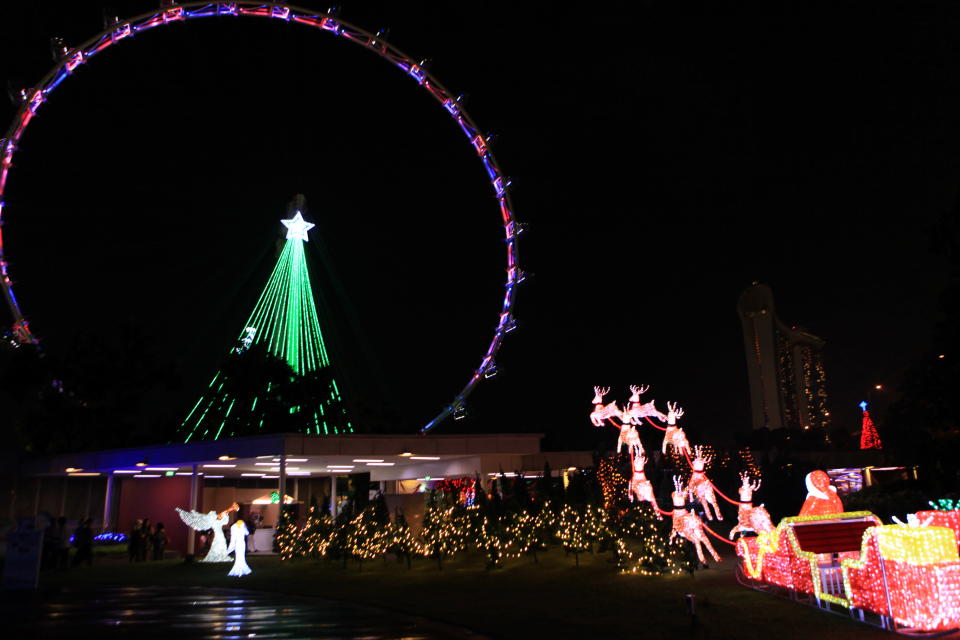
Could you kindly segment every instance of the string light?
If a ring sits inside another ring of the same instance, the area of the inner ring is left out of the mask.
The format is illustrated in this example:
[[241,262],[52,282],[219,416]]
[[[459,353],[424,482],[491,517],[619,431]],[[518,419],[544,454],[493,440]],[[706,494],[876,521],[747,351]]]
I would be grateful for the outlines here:
[[[955,499],[941,498],[934,503],[933,501],[927,502],[930,506],[939,511],[951,511],[960,509],[960,500]],[[922,512],[926,514],[930,512]]]
[[606,526],[607,516],[605,511],[588,504],[582,511],[568,504],[562,508],[558,517],[557,530],[557,535],[567,553],[573,553],[578,567],[579,565],[579,554],[585,552],[592,551],[593,543],[602,541],[610,535]]
[[[289,416],[295,417],[297,429],[310,434],[348,433],[353,431],[341,400],[341,393],[335,378],[319,372],[328,372],[331,362],[318,317],[304,247],[311,224],[304,221],[299,211],[292,219],[281,221],[288,230],[286,242],[270,276],[232,351],[234,358],[245,358],[258,345],[270,355],[285,361],[295,375],[294,381],[305,380],[317,391],[310,403],[289,407]],[[181,424],[186,443],[196,439],[216,439],[261,431],[270,426],[271,407],[277,394],[272,381],[253,392],[237,393],[237,376],[231,373],[238,360],[231,360],[212,379],[206,391]]]
[[[393,523],[377,514],[373,503],[358,514],[333,519],[313,506],[309,507],[305,523],[298,528],[290,511],[284,511],[277,526],[276,542],[281,559],[338,557],[371,560],[392,553],[409,565],[413,557],[435,558],[441,568],[443,560],[469,548],[485,553],[490,567],[499,566],[503,561],[529,555],[537,562],[537,553],[557,542],[579,562],[579,554],[593,551],[595,545],[608,544],[617,556],[617,567],[622,572],[643,575],[679,574],[691,567],[681,544],[668,544],[666,534],[655,522],[656,515],[647,504],[630,508],[612,516],[606,509],[591,504],[578,508],[568,504],[559,508],[547,499],[543,503],[530,502],[518,511],[507,511],[496,499],[474,490],[475,503],[465,508],[460,504],[467,487],[475,487],[474,479],[461,479],[452,495],[436,490],[431,493],[419,538],[413,535],[402,514],[398,512]],[[620,474],[618,484],[627,482]]]

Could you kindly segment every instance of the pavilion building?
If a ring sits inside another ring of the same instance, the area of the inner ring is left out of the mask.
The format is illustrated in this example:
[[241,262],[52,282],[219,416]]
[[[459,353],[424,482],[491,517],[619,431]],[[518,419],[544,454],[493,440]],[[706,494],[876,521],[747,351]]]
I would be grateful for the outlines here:
[[444,479],[480,477],[486,482],[499,475],[541,476],[546,462],[561,474],[573,469],[593,466],[591,452],[541,452],[542,434],[416,435],[314,435],[286,433],[50,456],[13,462],[8,475],[0,475],[0,507],[19,525],[42,527],[48,519],[64,515],[71,525],[84,518],[92,518],[95,531],[129,532],[135,519],[149,518],[152,523],[163,522],[168,533],[170,552],[194,554],[196,541],[173,509],[220,512],[235,502],[240,505],[240,518],[255,512],[264,529],[254,542],[258,551],[269,551],[281,500],[296,511],[299,505],[329,505],[335,515],[348,496],[371,496],[382,490],[391,509],[401,507],[412,528],[418,531],[424,507],[424,495]]

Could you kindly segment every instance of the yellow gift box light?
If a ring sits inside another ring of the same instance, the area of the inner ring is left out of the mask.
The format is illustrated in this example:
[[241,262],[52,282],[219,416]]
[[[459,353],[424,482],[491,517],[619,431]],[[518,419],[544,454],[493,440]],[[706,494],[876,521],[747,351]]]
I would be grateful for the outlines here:
[[927,565],[944,562],[955,562],[960,560],[955,534],[951,529],[944,527],[913,527],[901,525],[888,525],[876,528],[877,539],[882,557],[888,560],[893,560],[913,565]]

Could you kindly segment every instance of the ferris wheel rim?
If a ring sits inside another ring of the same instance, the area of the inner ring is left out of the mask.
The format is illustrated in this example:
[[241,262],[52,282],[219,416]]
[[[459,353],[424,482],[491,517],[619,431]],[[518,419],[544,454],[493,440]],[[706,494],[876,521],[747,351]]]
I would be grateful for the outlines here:
[[481,380],[496,373],[494,357],[499,351],[505,335],[517,327],[513,312],[517,286],[526,277],[519,265],[519,236],[523,229],[515,217],[507,179],[502,172],[485,135],[470,116],[459,98],[455,97],[420,63],[381,37],[343,20],[329,12],[317,12],[289,3],[240,0],[233,2],[206,2],[202,1],[166,5],[157,10],[114,22],[76,47],[64,48],[58,61],[34,87],[21,92],[22,100],[4,137],[0,139],[0,285],[14,321],[14,336],[20,343],[36,343],[14,293],[4,249],[2,227],[8,179],[19,143],[37,111],[58,86],[78,68],[100,53],[121,41],[157,27],[205,17],[261,17],[297,23],[342,37],[376,54],[409,75],[437,101],[460,128],[479,157],[495,194],[503,224],[507,256],[507,275],[498,323],[482,360],[460,392],[419,430],[423,434],[463,408],[466,399]]

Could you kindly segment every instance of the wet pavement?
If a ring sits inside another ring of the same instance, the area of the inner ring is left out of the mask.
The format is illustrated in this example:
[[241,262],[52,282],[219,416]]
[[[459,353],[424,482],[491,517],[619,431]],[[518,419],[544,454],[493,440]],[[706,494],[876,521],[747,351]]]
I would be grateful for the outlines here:
[[21,640],[75,640],[85,638],[108,640],[118,638],[182,640],[244,639],[271,640],[304,639],[463,639],[478,640],[484,637],[463,629],[416,617],[369,607],[320,599],[241,590],[192,587],[117,587],[22,594],[4,593],[0,602],[3,637]]

